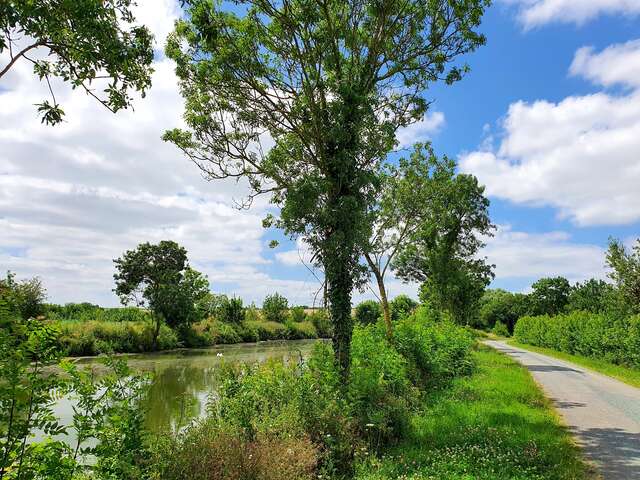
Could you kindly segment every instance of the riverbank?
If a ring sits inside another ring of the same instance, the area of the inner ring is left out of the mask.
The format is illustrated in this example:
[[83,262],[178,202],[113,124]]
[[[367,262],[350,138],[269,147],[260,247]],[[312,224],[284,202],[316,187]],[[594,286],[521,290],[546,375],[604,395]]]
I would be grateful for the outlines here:
[[247,320],[236,324],[223,322],[214,318],[208,318],[177,331],[173,330],[166,325],[162,325],[156,343],[153,338],[154,326],[149,321],[103,321],[94,320],[84,321],[62,320],[48,322],[52,327],[59,331],[59,344],[65,355],[73,357],[90,357],[105,353],[145,353],[165,351],[173,351],[180,348],[203,348],[215,346],[283,340],[295,340],[325,338],[330,335],[328,323],[323,317],[317,315],[300,322],[288,321],[284,323],[274,322],[259,319]]

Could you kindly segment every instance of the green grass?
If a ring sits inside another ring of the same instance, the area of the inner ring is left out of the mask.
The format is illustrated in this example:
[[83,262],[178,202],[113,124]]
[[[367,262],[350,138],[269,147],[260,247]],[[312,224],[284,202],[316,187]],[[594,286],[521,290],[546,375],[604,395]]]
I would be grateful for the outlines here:
[[534,346],[518,342],[514,340],[509,340],[508,344],[563,360],[568,361],[606,375],[610,376],[630,385],[640,388],[640,370],[624,366],[618,365],[599,359],[566,353],[547,348]]
[[504,355],[485,347],[480,347],[474,354],[477,364],[476,371],[472,376],[455,379],[450,386],[433,392],[426,397],[422,411],[413,418],[408,438],[383,457],[360,461],[357,468],[356,480],[389,480],[393,479],[418,480],[576,480],[594,477],[582,459],[579,450],[526,369]]

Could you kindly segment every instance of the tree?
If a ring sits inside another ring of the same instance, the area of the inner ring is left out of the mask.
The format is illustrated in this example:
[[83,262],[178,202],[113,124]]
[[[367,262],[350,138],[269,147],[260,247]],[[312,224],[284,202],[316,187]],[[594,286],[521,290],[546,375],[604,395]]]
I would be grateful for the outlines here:
[[[40,1],[6,0],[0,3],[0,54],[8,51],[8,62],[0,65],[0,79],[10,71],[18,61],[27,61],[33,64],[34,74],[41,80],[46,80],[51,98],[37,105],[44,123],[55,125],[63,120],[64,111],[57,101],[51,82],[54,77],[70,83],[73,89],[80,88],[113,112],[131,105],[130,90],[137,90],[143,93],[150,87],[153,57],[152,36],[146,27],[137,25],[131,10],[133,0],[60,0]],[[96,81],[105,84],[103,95],[96,94],[93,87]]]
[[482,238],[491,235],[494,228],[490,221],[488,209],[489,201],[484,195],[484,187],[479,185],[477,179],[473,175],[460,174],[451,179],[433,202],[419,229],[413,234],[398,254],[395,263],[397,275],[406,281],[421,281],[420,297],[422,301],[447,311],[459,322],[469,324],[477,313],[478,302],[493,277],[492,266],[486,263],[486,259],[478,258],[478,252],[484,245]]
[[591,279],[583,283],[578,282],[572,287],[568,297],[568,302],[567,309],[571,311],[578,310],[588,311],[594,313],[604,313],[608,309],[612,299],[615,295],[615,289],[612,284],[607,283],[602,280]]
[[[257,195],[266,193],[280,210],[279,218],[267,217],[265,226],[276,225],[292,237],[303,235],[324,270],[333,329],[334,352],[344,380],[348,376],[352,330],[351,293],[365,273],[359,260],[371,233],[370,208],[379,185],[378,176],[380,165],[394,146],[396,130],[422,119],[430,103],[424,97],[428,85],[442,79],[451,84],[460,79],[467,68],[451,62],[484,43],[484,37],[475,31],[489,0],[363,0],[239,0],[233,13],[208,0],[189,0],[185,2],[186,15],[169,38],[166,53],[177,62],[176,71],[186,103],[185,119],[188,130],[169,130],[163,138],[176,144],[210,179],[245,178],[251,189],[246,205]],[[268,151],[262,146],[263,139],[273,145]]]
[[355,318],[357,322],[363,325],[374,324],[379,320],[382,314],[381,306],[377,301],[373,300],[366,300],[357,305],[355,309]]
[[24,319],[35,318],[44,314],[45,309],[46,291],[40,278],[36,277],[27,280],[15,281],[15,275],[11,272],[7,272],[6,280],[0,280],[0,296],[11,296],[11,302],[15,307],[20,316]]
[[532,291],[529,295],[531,309],[534,314],[539,315],[556,315],[564,311],[569,301],[569,296],[571,289],[569,282],[566,278],[558,276],[551,278],[543,278],[539,280],[532,285]]
[[616,283],[622,295],[633,311],[640,312],[640,238],[638,238],[630,253],[618,239],[610,239],[606,259],[607,265],[613,270],[609,275],[612,280]]
[[173,241],[161,241],[157,245],[142,243],[135,249],[126,251],[120,258],[114,260],[116,271],[114,278],[116,285],[114,291],[125,306],[132,303],[149,309],[155,324],[154,337],[154,348],[157,347],[157,340],[161,324],[165,322],[174,327],[188,323],[195,318],[196,302],[208,292],[208,281],[199,273],[189,268],[186,250]]
[[485,291],[480,301],[479,316],[479,324],[477,326],[488,329],[492,329],[498,322],[506,326],[509,332],[512,333],[518,319],[528,313],[528,296],[520,293],[513,293],[500,289],[490,289]]
[[431,144],[415,144],[409,159],[400,159],[398,166],[389,166],[388,171],[381,174],[381,189],[376,203],[372,206],[373,224],[373,233],[363,254],[370,271],[376,279],[388,337],[392,337],[392,314],[385,287],[385,274],[393,268],[395,257],[406,245],[423,222],[432,220],[429,217],[433,203],[438,200],[455,174],[455,163],[446,157],[439,158],[434,154]]
[[286,320],[288,308],[288,300],[283,296],[276,292],[276,293],[266,296],[263,302],[262,311],[264,318],[269,321],[284,323]]

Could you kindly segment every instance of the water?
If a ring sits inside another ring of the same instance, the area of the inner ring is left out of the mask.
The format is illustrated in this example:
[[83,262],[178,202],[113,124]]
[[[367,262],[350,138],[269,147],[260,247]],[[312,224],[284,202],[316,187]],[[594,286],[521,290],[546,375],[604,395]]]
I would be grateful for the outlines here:
[[[248,363],[263,362],[271,357],[297,361],[308,356],[317,340],[301,340],[296,341],[263,342],[251,344],[226,345],[203,349],[188,349],[163,353],[144,354],[127,356],[128,365],[134,372],[152,372],[152,382],[148,391],[146,425],[151,432],[160,432],[181,427],[204,414],[209,397],[216,389],[216,370],[222,362]],[[54,410],[63,425],[70,425],[73,417],[73,399],[63,398],[55,406]],[[98,359],[84,358],[78,360],[78,364],[87,367],[99,367]],[[67,440],[73,442],[73,433],[69,432],[71,436]]]

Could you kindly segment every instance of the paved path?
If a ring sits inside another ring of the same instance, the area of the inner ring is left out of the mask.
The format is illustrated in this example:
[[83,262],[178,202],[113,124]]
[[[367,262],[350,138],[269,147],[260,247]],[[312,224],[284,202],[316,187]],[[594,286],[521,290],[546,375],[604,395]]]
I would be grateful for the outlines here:
[[485,341],[486,344],[512,357],[528,368],[545,392],[553,401],[558,411],[583,448],[587,458],[597,464],[605,480],[615,480],[640,479],[640,390],[608,377],[558,359],[514,347],[499,341]]

